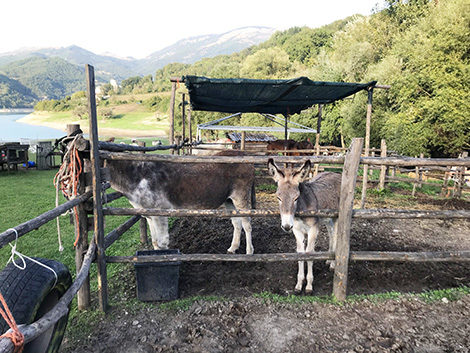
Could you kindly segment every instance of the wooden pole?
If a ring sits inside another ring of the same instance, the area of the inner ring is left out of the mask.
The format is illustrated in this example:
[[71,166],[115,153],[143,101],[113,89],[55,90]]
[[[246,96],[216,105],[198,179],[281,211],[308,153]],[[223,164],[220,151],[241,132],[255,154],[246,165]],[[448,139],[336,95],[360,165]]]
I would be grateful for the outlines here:
[[[365,157],[368,157],[369,153],[370,141],[370,129],[371,125],[372,107],[373,92],[373,88],[368,88],[368,101],[367,105],[366,124],[365,148],[364,153]],[[360,207],[363,208],[365,207],[365,202],[367,189],[368,175],[368,165],[364,164],[363,182]]]
[[108,293],[107,278],[106,257],[104,245],[104,223],[102,206],[101,191],[100,160],[98,146],[98,132],[95,93],[95,81],[94,68],[90,65],[86,65],[87,88],[88,102],[89,122],[90,150],[91,166],[93,177],[93,204],[94,226],[94,235],[97,248],[97,260],[98,272],[97,277],[98,281],[99,299],[100,310],[106,312],[108,305]]
[[[381,167],[378,190],[383,190],[385,187],[386,172],[387,168],[386,166],[381,166]],[[387,156],[387,148],[386,141],[387,140],[383,139],[381,141],[381,157],[384,158]]]
[[347,290],[348,270],[350,246],[350,239],[351,225],[353,210],[353,205],[356,181],[363,143],[363,138],[354,138],[349,151],[346,156],[342,175],[341,192],[338,217],[337,222],[337,241],[335,253],[335,268],[333,286],[333,294],[338,300],[343,301],[346,299]]
[[[285,117],[284,134],[285,133],[284,139],[287,141],[288,137],[288,120],[289,114],[286,114]],[[286,147],[285,149],[287,149]]]
[[244,131],[242,131],[241,136],[241,145],[240,147],[241,151],[245,151],[245,147],[247,146],[245,146],[246,132]]
[[[140,236],[140,241],[142,245],[147,245],[148,243],[147,221],[146,218],[142,217],[140,220],[139,226]],[[146,145],[147,144],[143,141],[139,141],[137,142],[140,147],[145,147]],[[145,151],[140,152],[143,153],[145,153]]]
[[[318,108],[317,128],[317,130],[315,144],[315,151],[316,149],[315,155],[318,156],[320,155],[320,135],[321,127],[322,115],[322,111],[323,105],[319,103]],[[315,164],[314,175],[315,177],[318,173],[319,169],[319,163]]]
[[[171,94],[170,103],[170,114],[169,119],[170,119],[169,123],[170,127],[169,136],[169,141],[170,145],[174,145],[174,117],[175,99],[177,82],[172,82]],[[174,150],[172,150],[172,154],[174,154]]]
[[192,144],[193,140],[192,135],[192,121],[191,106],[189,106],[188,109],[188,121],[189,139],[190,146],[189,149],[189,154],[192,155]]
[[[160,255],[130,256],[107,256],[107,263],[151,263],[174,262],[184,261],[191,262],[281,262],[303,261],[305,260],[312,261],[321,261],[334,259],[334,253],[328,252],[307,252],[303,253],[280,253],[258,254],[247,255],[245,254],[178,254]],[[470,251],[451,251],[429,252],[391,252],[369,251],[351,251],[350,261],[389,261],[412,262],[470,262]]]
[[[459,198],[462,196],[462,190],[465,184],[465,167],[460,167],[458,170],[458,176],[457,174],[458,182],[456,186],[455,196]],[[466,158],[468,157],[468,153],[466,150],[465,153],[464,151],[460,157],[461,158]]]
[[415,197],[416,191],[418,185],[419,177],[419,168],[417,165],[415,168],[415,182],[413,184],[412,197]]
[[[186,122],[185,103],[185,95],[183,92],[182,97],[182,142],[184,142],[186,135]],[[183,154],[185,154],[185,150],[183,148]]]
[[80,125],[78,124],[67,124],[66,127],[66,132],[69,137],[72,133],[74,133],[79,130],[80,130]]
[[[75,249],[75,256],[76,274],[78,275],[82,268],[83,264],[84,256],[88,248],[88,215],[86,209],[85,203],[81,203],[74,209],[77,214],[77,219],[74,217],[76,237],[77,241]],[[88,275],[84,280],[83,284],[77,293],[77,300],[78,310],[85,310],[89,308],[91,295],[90,286],[90,279]],[[86,181],[85,174],[91,171],[91,167],[90,160],[83,160],[83,173],[80,175],[79,180],[78,194],[81,195],[86,192]],[[80,125],[76,125],[75,129],[72,129],[70,125],[67,125],[67,129],[68,135],[80,129]],[[76,223],[78,218],[78,224]]]

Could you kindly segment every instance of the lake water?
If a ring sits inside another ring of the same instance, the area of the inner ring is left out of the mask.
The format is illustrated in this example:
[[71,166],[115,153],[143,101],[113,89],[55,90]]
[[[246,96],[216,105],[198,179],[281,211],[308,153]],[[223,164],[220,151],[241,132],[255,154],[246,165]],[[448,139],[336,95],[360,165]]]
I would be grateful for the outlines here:
[[22,118],[29,114],[7,113],[0,113],[0,142],[18,142],[22,139],[40,140],[45,139],[53,139],[61,137],[65,135],[63,131],[47,127],[31,125],[19,122],[17,120]]

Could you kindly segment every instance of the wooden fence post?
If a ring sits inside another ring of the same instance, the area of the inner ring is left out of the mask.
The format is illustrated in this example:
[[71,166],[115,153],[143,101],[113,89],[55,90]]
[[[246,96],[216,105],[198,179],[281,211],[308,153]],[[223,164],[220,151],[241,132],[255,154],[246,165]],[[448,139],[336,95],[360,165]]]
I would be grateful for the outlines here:
[[338,219],[337,232],[337,241],[335,253],[335,268],[333,286],[333,294],[337,300],[345,301],[347,292],[348,269],[350,250],[350,238],[352,215],[356,181],[359,164],[363,145],[363,138],[354,138],[351,145],[350,150],[346,155],[342,175],[341,192]]
[[192,122],[191,111],[191,107],[189,104],[188,111],[188,121],[189,139],[189,143],[190,145],[189,150],[189,154],[192,155],[192,144],[193,140],[192,135]]
[[[186,110],[185,103],[185,93],[182,93],[182,133],[182,141],[183,143],[186,137],[186,115],[185,108]],[[182,152],[183,155],[187,153],[185,153],[185,149],[183,147]]]
[[[369,154],[370,140],[370,132],[371,122],[372,108],[373,88],[368,88],[368,98],[366,118],[366,126],[365,145],[365,149],[364,154],[367,158]],[[368,179],[368,165],[364,164],[363,182],[360,207],[364,209],[366,196]]]
[[245,151],[246,133],[247,132],[243,131],[241,133],[241,140],[240,149],[241,151]]
[[96,256],[96,260],[98,268],[98,275],[99,303],[101,311],[106,312],[108,305],[108,292],[107,277],[106,258],[104,244],[104,224],[102,204],[101,191],[100,159],[98,145],[98,132],[95,93],[95,78],[93,66],[87,64],[86,69],[87,87],[89,122],[90,154],[93,183],[92,187],[93,191],[94,236],[97,247]]
[[[169,123],[170,127],[169,136],[169,144],[172,145],[174,144],[174,117],[175,99],[177,82],[172,82],[171,94],[170,103],[170,114],[169,119],[170,119]],[[172,154],[174,154],[174,150],[172,150]]]
[[[380,176],[379,181],[379,185],[378,190],[383,190],[385,187],[385,182],[387,167],[385,166],[381,166]],[[383,158],[387,156],[387,148],[386,141],[387,140],[383,139],[381,141],[381,157]]]
[[[417,165],[415,168],[415,182],[413,184],[412,197],[415,197],[416,191],[419,181],[419,168]],[[417,158],[416,155],[415,158]]]
[[[458,181],[457,184],[455,187],[455,196],[459,198],[461,198],[462,194],[462,190],[465,184],[465,167],[461,167],[459,168],[458,169],[457,177]],[[466,151],[464,152],[463,152],[459,158],[467,158],[468,156],[468,152]]]
[[[315,142],[315,151],[316,149],[315,155],[319,156],[320,154],[320,135],[322,116],[322,111],[323,105],[319,103],[318,108],[317,128],[317,130]],[[317,163],[315,165],[314,172],[314,176],[318,175],[319,168],[319,164]]]
[[[78,275],[82,267],[84,256],[88,248],[88,218],[85,203],[81,203],[74,208],[74,212],[76,212],[77,216],[74,220],[75,237],[77,241],[75,249],[75,256],[76,274]],[[77,304],[79,310],[84,310],[90,307],[90,280],[88,275],[77,293]],[[86,182],[85,173],[89,172],[90,170],[89,160],[83,160],[82,162],[83,171],[80,176],[79,185],[77,192],[79,196],[86,192]],[[66,129],[67,135],[69,136],[80,129],[80,124],[67,124]]]
[[[147,218],[141,217],[139,225],[140,233],[140,241],[142,245],[147,245],[148,243],[147,220],[145,219]],[[137,144],[141,147],[145,147],[146,145],[147,144],[143,141],[138,141]],[[145,154],[145,151],[140,152],[144,154]]]

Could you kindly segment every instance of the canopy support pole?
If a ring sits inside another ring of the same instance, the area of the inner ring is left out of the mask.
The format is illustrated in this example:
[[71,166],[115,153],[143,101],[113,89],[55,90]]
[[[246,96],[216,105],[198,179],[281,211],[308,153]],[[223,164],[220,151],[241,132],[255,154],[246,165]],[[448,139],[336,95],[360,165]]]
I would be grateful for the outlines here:
[[[174,144],[174,118],[175,98],[177,82],[176,81],[172,81],[172,85],[170,103],[170,121],[169,144],[172,145]],[[174,154],[174,150],[172,150],[172,154]]]
[[[367,105],[366,124],[366,129],[365,144],[364,153],[365,157],[369,157],[370,139],[371,117],[372,111],[373,87],[368,88],[368,101]],[[364,164],[363,181],[360,208],[364,208],[367,188],[368,178],[368,164]]]
[[[319,103],[318,108],[317,128],[315,143],[315,151],[316,149],[315,155],[319,157],[320,151],[320,141],[319,143],[320,137],[321,124],[322,116],[322,111],[323,105]],[[315,164],[314,175],[315,177],[318,173],[319,169],[319,163]]]

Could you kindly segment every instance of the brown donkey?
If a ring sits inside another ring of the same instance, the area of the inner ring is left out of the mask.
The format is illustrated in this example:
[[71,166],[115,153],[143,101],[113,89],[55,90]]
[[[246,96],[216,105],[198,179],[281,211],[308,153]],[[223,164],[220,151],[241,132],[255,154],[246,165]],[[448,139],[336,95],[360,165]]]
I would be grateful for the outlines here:
[[[341,174],[327,172],[318,174],[315,178],[304,182],[310,171],[312,165],[308,159],[299,169],[290,168],[280,169],[271,158],[268,162],[268,169],[273,178],[277,182],[278,188],[276,194],[280,204],[281,226],[286,232],[293,231],[296,239],[298,253],[313,252],[319,230],[320,222],[326,222],[329,238],[329,251],[335,251],[337,222],[330,218],[309,217],[301,218],[295,216],[295,212],[306,211],[316,211],[322,209],[338,209],[339,205],[341,182]],[[305,279],[304,261],[299,261],[297,280],[295,291],[300,293]],[[305,292],[310,294],[313,289],[313,261],[307,261],[307,281]],[[307,245],[305,248],[305,239],[307,235]],[[329,265],[334,268],[334,261]]]

